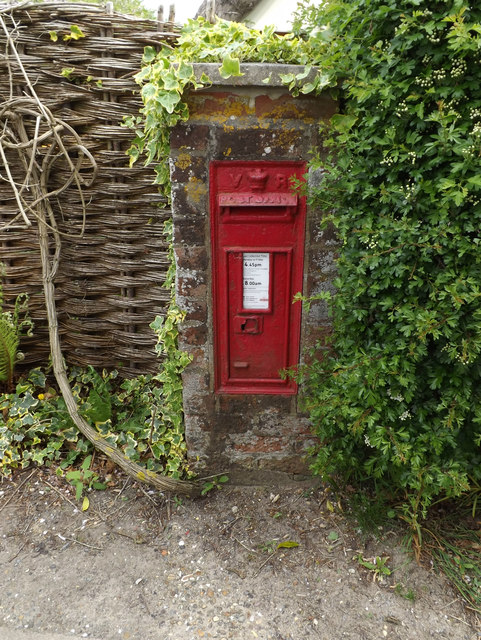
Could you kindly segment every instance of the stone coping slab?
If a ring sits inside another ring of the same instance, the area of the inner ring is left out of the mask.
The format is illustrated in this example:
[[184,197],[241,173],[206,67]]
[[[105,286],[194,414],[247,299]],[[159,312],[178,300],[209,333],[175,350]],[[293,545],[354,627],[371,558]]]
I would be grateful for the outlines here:
[[[231,76],[228,78],[223,78],[219,73],[220,63],[193,63],[195,77],[199,80],[203,73],[209,77],[213,86],[257,87],[287,87],[281,80],[281,75],[292,74],[296,75],[301,73],[307,68],[303,65],[269,63],[240,63],[240,70],[243,76]],[[318,71],[316,68],[312,68],[303,81],[312,81],[315,77]],[[264,81],[269,78],[268,82]]]

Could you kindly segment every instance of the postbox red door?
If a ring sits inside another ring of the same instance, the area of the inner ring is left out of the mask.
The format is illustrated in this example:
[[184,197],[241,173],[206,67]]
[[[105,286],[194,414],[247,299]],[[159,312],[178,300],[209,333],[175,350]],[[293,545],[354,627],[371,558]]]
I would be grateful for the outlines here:
[[305,214],[305,199],[293,191],[293,179],[300,180],[305,172],[305,163],[291,162],[254,162],[223,161],[211,163],[210,176],[211,236],[212,250],[216,391],[222,393],[294,394],[297,390],[296,383],[281,377],[280,372],[298,363],[301,319],[301,304],[291,304],[294,293],[302,291]]

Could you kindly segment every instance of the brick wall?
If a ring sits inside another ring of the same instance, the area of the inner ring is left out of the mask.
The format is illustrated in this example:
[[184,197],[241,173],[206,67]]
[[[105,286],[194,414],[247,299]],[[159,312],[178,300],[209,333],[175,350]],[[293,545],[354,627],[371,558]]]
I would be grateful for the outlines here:
[[[279,74],[291,72],[293,68],[282,65],[251,65],[242,66],[243,76],[225,81],[219,77],[215,65],[198,65],[199,74],[205,72],[213,81],[212,87],[188,95],[190,119],[173,130],[171,140],[172,203],[174,226],[174,245],[177,267],[177,301],[187,314],[180,332],[180,347],[190,353],[193,359],[184,374],[184,403],[186,435],[190,458],[195,465],[213,472],[227,469],[274,470],[301,473],[307,469],[303,455],[311,440],[308,419],[299,412],[298,395],[220,394],[214,391],[214,340],[209,203],[209,166],[213,160],[230,160],[309,161],[311,149],[319,149],[319,122],[330,118],[337,108],[330,96],[293,98],[281,84]],[[308,295],[332,287],[336,243],[332,230],[319,228],[323,212],[308,208],[306,223],[304,293]],[[314,344],[319,334],[329,330],[329,321],[324,304],[319,303],[302,316],[301,353]],[[321,175],[309,175],[308,183],[322,181]],[[261,81],[267,77],[271,78],[268,85]]]

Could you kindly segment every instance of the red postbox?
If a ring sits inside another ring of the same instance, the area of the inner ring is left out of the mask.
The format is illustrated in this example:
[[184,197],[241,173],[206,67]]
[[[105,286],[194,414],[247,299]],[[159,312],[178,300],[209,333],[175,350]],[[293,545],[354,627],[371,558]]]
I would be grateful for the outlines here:
[[306,165],[300,162],[232,161],[217,161],[210,164],[210,193],[215,366],[215,385],[217,393],[250,394],[295,394],[297,390],[296,382],[280,377],[281,370],[297,365],[299,357],[301,314],[301,304],[291,304],[295,293],[302,290],[306,200],[292,189],[294,180],[302,180]]

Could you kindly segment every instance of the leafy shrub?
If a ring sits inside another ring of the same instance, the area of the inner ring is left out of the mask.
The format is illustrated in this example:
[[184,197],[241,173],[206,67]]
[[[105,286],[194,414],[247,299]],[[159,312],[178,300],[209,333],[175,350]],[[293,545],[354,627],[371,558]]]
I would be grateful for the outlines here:
[[470,488],[470,477],[479,483],[481,476],[481,288],[481,201],[481,6],[461,0],[428,3],[417,0],[357,0],[342,3],[334,0],[315,10],[305,6],[298,11],[296,28],[323,34],[322,70],[340,97],[340,111],[325,134],[326,160],[316,162],[325,169],[325,179],[314,195],[316,204],[332,211],[328,218],[337,228],[340,241],[337,292],[332,305],[333,335],[327,352],[304,371],[308,407],[320,441],[314,465],[316,473],[362,482],[369,478],[404,498],[404,516],[417,529],[419,518],[438,496],[457,496]]
[[[165,285],[171,292],[171,299],[165,318],[157,317],[150,325],[157,336],[156,352],[163,357],[157,375],[144,375],[117,383],[117,371],[98,373],[91,365],[84,369],[73,367],[69,373],[69,382],[81,414],[108,442],[120,448],[130,460],[142,463],[149,469],[174,477],[188,474],[182,415],[182,388],[181,373],[190,360],[189,355],[179,351],[177,347],[178,324],[184,316],[175,303],[174,286],[175,268],[172,246],[172,224],[169,220],[164,227],[170,249],[170,264]],[[70,417],[64,400],[55,387],[49,386],[46,374],[39,369],[33,369],[26,378],[19,381],[14,392],[0,394],[0,412],[3,416],[3,422],[0,426],[0,471],[10,473],[13,468],[25,468],[33,462],[39,465],[62,461],[63,469],[91,449],[90,443],[82,437]]]
[[9,474],[13,468],[26,468],[32,463],[43,464],[59,460],[62,454],[72,463],[77,456],[89,450],[87,442],[79,437],[79,433],[69,416],[63,399],[53,387],[48,385],[45,374],[39,369],[33,369],[25,379],[19,381],[14,392],[0,394],[0,411],[3,415],[3,420],[0,426],[0,468],[3,474]]
[[[154,376],[142,376],[117,383],[117,371],[97,373],[91,366],[84,369],[72,368],[69,373],[69,379],[81,413],[108,441],[117,446],[132,460],[143,463],[149,469],[178,477],[186,471],[185,446],[182,430],[182,421],[173,418],[173,411],[166,419],[162,386]],[[12,469],[28,467],[32,463],[43,465],[60,464],[65,467],[92,450],[90,443],[83,438],[69,416],[64,400],[54,386],[50,386],[44,373],[39,369],[33,369],[27,377],[18,383],[14,393],[0,394],[0,411],[3,415],[3,422],[0,426],[0,470],[7,475]]]

